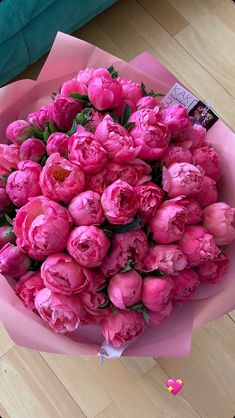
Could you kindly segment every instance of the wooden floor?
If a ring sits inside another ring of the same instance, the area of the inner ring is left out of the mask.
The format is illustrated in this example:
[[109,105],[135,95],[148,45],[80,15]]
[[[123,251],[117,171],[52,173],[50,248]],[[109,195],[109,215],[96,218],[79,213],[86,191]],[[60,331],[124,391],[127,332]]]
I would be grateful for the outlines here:
[[[214,418],[232,418],[235,414],[235,311],[210,324],[196,331],[194,335],[190,358],[184,359],[123,358],[119,360],[109,361],[100,367],[97,358],[59,356],[39,353],[16,347],[0,325],[0,417],[5,418],[73,418],[77,417],[122,418],[189,418],[193,417]],[[235,128],[235,5],[231,0],[120,0],[117,4],[76,32],[77,36],[127,60],[131,59],[144,50],[149,50],[179,78],[204,100],[213,99],[214,108],[227,124]],[[164,385],[167,377],[184,379],[184,389],[175,397],[168,392]],[[21,74],[23,78],[36,76],[44,60],[42,59]]]

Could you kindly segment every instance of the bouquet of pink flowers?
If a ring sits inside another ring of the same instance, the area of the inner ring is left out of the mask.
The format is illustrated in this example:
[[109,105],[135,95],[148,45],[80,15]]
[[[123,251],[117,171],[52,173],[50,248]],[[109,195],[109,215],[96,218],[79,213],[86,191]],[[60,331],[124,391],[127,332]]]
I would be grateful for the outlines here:
[[0,270],[30,315],[40,318],[56,333],[69,333],[72,339],[88,326],[95,325],[94,335],[101,329],[105,346],[123,350],[148,328],[159,326],[178,309],[199,294],[201,286],[209,287],[222,281],[229,265],[226,248],[235,238],[235,210],[225,201],[220,201],[217,186],[223,168],[221,158],[208,139],[206,129],[199,124],[193,124],[185,107],[179,104],[167,107],[160,101],[162,94],[146,88],[141,79],[137,82],[124,76],[112,66],[108,67],[89,67],[81,70],[74,76],[62,82],[58,92],[53,92],[51,101],[7,125],[5,135],[10,144],[0,144],[0,222]]

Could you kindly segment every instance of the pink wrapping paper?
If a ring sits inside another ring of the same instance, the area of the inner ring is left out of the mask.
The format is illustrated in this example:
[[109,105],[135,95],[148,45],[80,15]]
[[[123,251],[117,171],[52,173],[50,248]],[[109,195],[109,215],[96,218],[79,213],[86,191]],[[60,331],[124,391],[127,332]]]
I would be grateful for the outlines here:
[[[72,77],[81,69],[86,67],[109,66],[113,64],[122,76],[138,81],[142,81],[146,84],[147,88],[166,93],[177,80],[174,76],[153,57],[147,53],[143,53],[129,64],[108,53],[85,42],[59,32],[50,53],[37,80],[20,80],[0,89],[0,134],[1,142],[6,142],[5,129],[8,123],[17,118],[22,118],[50,100],[51,92],[58,90],[63,81]],[[193,301],[177,306],[173,314],[159,328],[148,328],[141,337],[126,348],[123,355],[134,356],[146,356],[183,357],[189,353],[193,328],[219,317],[235,308],[235,258],[231,256],[235,248],[235,243],[228,248],[231,263],[230,268],[223,282],[213,286],[207,285],[201,286]],[[40,317],[26,309],[17,297],[5,278],[0,275],[0,317],[14,342],[22,346],[42,351],[74,355],[83,354],[97,354],[103,341],[100,328],[96,326],[88,326],[69,335],[62,335],[54,333]],[[226,200],[230,204],[235,206],[235,173],[233,169],[235,162],[235,149],[234,145],[235,135],[219,120],[209,131],[208,136],[212,144],[221,154],[223,161],[223,175],[220,186],[221,198]]]

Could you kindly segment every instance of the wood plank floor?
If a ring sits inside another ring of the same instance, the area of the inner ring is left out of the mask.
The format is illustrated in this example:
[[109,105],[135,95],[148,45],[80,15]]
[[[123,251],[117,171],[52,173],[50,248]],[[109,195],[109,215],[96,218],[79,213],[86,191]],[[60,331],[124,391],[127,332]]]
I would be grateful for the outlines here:
[[[194,332],[191,356],[187,359],[124,358],[107,362],[100,368],[97,358],[60,356],[35,352],[14,346],[2,325],[0,325],[0,417],[5,418],[55,418],[59,417],[140,418],[189,418],[193,417],[212,418],[232,418],[235,414],[235,311]],[[75,32],[76,36],[88,41],[128,61],[145,50],[150,51],[180,79],[204,100],[212,99],[214,108],[223,120],[235,130],[235,4],[229,0],[119,0],[119,2],[82,28]],[[163,385],[167,377],[182,378],[185,384],[184,389],[174,398]],[[44,57],[23,72],[18,78],[36,77],[45,59]]]

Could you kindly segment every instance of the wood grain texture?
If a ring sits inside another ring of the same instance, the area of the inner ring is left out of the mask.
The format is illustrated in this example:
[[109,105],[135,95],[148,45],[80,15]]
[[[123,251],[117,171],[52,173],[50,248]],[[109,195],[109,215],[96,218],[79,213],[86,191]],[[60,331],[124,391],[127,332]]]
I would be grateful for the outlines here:
[[[194,409],[198,411],[200,417],[206,417],[220,418],[225,417],[233,417],[235,409],[235,387],[234,383],[235,369],[235,346],[234,323],[227,315],[199,329],[195,332],[192,344],[192,351],[189,359],[158,359],[158,363],[163,370],[169,375],[183,379],[185,386],[182,393],[184,398],[188,400]],[[154,368],[149,372],[154,374]]]
[[[61,356],[45,353],[41,354],[16,347],[0,324],[0,417],[5,418],[56,418],[60,417],[117,418],[222,418],[233,417],[235,413],[235,310],[228,315],[197,330],[194,334],[191,356],[187,359],[120,358],[120,360],[108,361],[101,367],[97,358],[84,356],[79,357]],[[205,101],[212,99],[216,111],[225,122],[235,128],[234,84],[235,78],[235,5],[229,0],[119,0],[119,2],[73,34],[128,61],[146,49],[154,55],[187,86],[197,95]],[[183,379],[185,384],[183,390],[174,398],[165,387],[165,380],[170,377]],[[24,71],[18,78],[36,77],[44,61],[45,57]]]
[[230,311],[229,315],[233,320],[235,323],[235,310],[231,312]]
[[140,5],[156,20],[168,31],[170,35],[173,35],[181,30],[186,27],[189,23],[177,10],[174,6],[174,3],[170,4],[169,0],[164,0],[164,6],[162,0],[137,0]]
[[0,322],[0,358],[12,348],[14,347],[14,343],[9,336],[3,325],[1,321]]
[[48,418],[70,417],[77,418],[85,417],[79,406],[72,398],[42,358],[39,353],[16,347],[0,359],[0,402],[11,418],[35,418],[39,417]]

